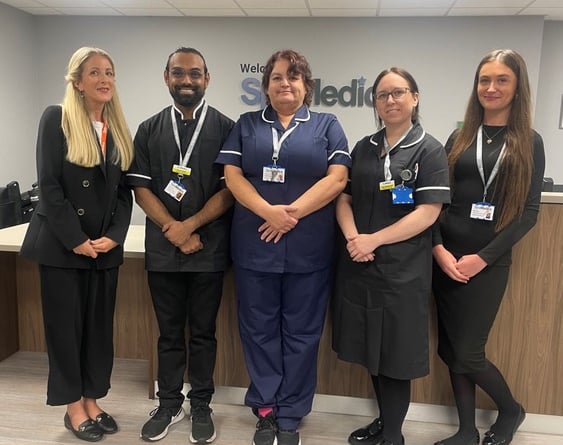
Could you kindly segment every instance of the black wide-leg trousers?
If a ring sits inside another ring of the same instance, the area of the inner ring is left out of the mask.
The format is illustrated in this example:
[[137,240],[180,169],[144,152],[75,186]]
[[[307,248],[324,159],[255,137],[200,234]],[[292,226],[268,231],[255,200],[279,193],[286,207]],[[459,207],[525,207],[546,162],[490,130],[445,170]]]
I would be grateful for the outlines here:
[[44,326],[49,362],[49,370],[47,396],[47,405],[65,405],[79,400],[83,397],[97,399],[105,396],[110,388],[110,380],[113,364],[113,324],[118,274],[118,267],[104,270],[88,269],[71,269],[39,265]]

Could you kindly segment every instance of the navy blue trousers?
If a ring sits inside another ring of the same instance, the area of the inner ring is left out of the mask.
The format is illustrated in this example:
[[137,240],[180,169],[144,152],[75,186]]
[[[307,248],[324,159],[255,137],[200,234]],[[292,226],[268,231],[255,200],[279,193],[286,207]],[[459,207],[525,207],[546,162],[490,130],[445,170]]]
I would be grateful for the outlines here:
[[238,305],[239,329],[247,367],[251,382],[244,403],[255,411],[259,408],[273,407],[280,429],[296,429],[303,417],[311,411],[317,379],[317,358],[320,339],[324,323],[331,282],[331,268],[302,274],[260,272],[236,267],[235,273]]

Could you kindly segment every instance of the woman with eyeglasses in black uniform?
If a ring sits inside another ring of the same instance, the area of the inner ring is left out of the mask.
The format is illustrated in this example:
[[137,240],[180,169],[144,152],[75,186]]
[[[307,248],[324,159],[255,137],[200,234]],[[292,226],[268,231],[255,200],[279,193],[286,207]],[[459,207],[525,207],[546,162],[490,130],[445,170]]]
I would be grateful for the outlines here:
[[434,138],[425,132],[419,121],[419,89],[412,75],[403,69],[394,67],[380,73],[373,86],[374,108],[379,125],[377,132],[360,140],[352,151],[352,164],[349,184],[337,200],[337,218],[345,240],[337,268],[333,312],[333,347],[341,359],[363,365],[371,375],[379,408],[379,416],[369,425],[352,432],[348,439],[351,444],[370,444],[401,445],[404,441],[401,430],[410,402],[410,380],[428,374],[428,305],[431,283],[432,260],[431,227],[440,213],[443,204],[448,204],[450,197],[446,155],[442,145]]

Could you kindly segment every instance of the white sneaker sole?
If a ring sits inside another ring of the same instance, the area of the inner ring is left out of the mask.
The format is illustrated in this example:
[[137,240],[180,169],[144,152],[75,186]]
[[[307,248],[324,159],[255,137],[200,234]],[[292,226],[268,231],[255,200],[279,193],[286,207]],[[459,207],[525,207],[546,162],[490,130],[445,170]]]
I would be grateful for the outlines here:
[[141,433],[141,436],[140,436],[143,440],[151,442],[157,441],[163,439],[168,433],[169,427],[181,421],[185,416],[185,413],[182,407],[180,410],[176,416],[172,417],[171,421],[166,427],[160,435],[149,438],[143,437]]
[[190,442],[196,444],[200,443],[201,444],[206,443],[210,443],[214,441],[216,437],[216,432],[214,432],[212,436],[208,439],[200,439],[198,440],[193,438],[192,434],[190,431],[190,436],[189,438]]

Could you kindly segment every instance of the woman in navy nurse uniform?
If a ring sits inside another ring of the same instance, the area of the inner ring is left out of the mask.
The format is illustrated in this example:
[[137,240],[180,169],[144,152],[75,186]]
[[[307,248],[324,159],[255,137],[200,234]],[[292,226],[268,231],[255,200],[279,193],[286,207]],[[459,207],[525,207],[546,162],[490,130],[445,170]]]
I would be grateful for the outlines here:
[[353,150],[349,185],[337,200],[337,216],[346,244],[339,258],[334,299],[333,328],[333,346],[340,359],[364,365],[371,375],[379,408],[379,417],[370,424],[351,433],[348,441],[352,444],[371,444],[400,445],[403,441],[401,429],[410,401],[410,380],[428,374],[428,303],[430,292],[432,263],[431,226],[439,215],[442,205],[449,202],[450,196],[446,154],[441,144],[424,131],[418,120],[419,91],[413,76],[401,68],[394,67],[380,73],[373,86],[374,109],[382,127],[378,132],[359,141]]
[[265,67],[262,82],[267,104],[264,110],[242,114],[224,145],[217,162],[223,164],[227,185],[236,199],[232,231],[232,252],[235,269],[240,333],[251,383],[244,401],[259,417],[253,445],[298,445],[300,440],[298,429],[301,420],[311,409],[316,383],[317,354],[330,288],[336,220],[333,200],[343,189],[347,180],[350,161],[346,137],[335,115],[309,111],[314,85],[309,64],[303,56],[290,49],[273,53]]

